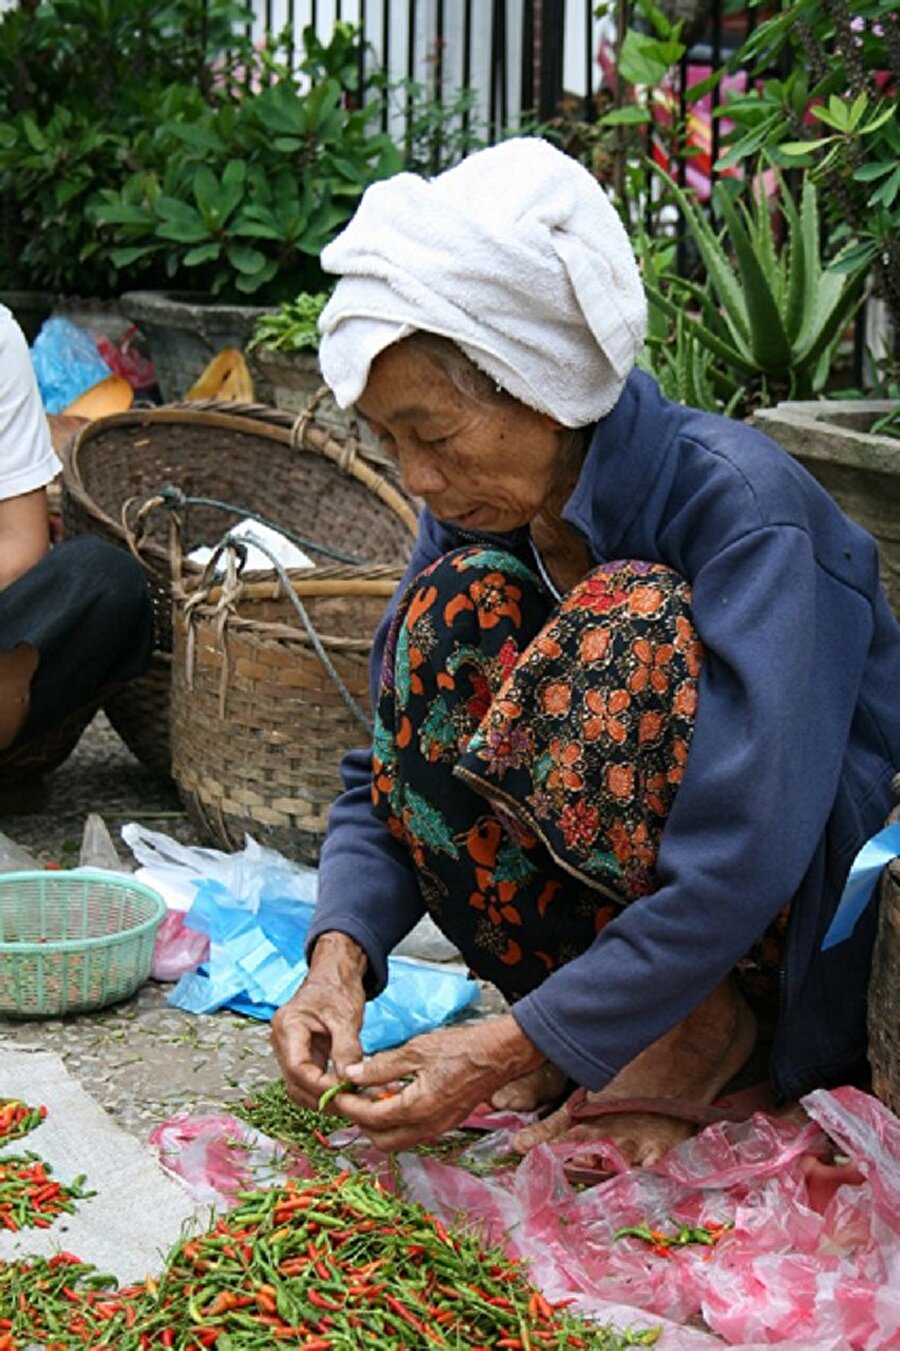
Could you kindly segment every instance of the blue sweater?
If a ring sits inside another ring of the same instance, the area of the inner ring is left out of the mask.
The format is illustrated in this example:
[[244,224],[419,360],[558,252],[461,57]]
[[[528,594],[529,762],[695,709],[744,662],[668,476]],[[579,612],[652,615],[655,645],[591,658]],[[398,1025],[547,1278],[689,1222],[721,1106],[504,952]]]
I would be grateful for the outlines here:
[[[631,558],[665,563],[692,584],[694,620],[706,651],[689,760],[659,849],[659,890],[626,908],[586,950],[516,1004],[513,1015],[529,1038],[576,1082],[595,1089],[683,1017],[724,978],[788,901],[792,902],[772,1071],[775,1090],[783,1098],[855,1075],[866,1065],[866,990],[877,915],[871,905],[850,939],[823,954],[821,944],[857,848],[885,823],[893,773],[900,768],[900,630],[879,584],[876,544],[789,455],[754,428],[668,402],[650,377],[635,371],[614,410],[594,428],[578,484],[563,513],[587,540],[595,562]],[[321,861],[319,897],[309,945],[326,929],[349,933],[368,954],[370,994],[385,984],[387,954],[424,912],[408,856],[370,812],[370,754],[352,751],[341,766],[346,789],[333,808]],[[425,511],[406,580],[464,540]],[[380,665],[387,617],[373,645],[373,683]]]

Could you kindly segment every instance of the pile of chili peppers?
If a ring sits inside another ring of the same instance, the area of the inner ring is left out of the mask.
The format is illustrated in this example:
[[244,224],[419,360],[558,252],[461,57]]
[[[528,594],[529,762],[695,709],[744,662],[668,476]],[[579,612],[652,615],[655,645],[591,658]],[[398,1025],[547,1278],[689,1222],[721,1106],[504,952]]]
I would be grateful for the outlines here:
[[0,1099],[0,1145],[12,1140],[23,1137],[38,1126],[47,1116],[47,1106],[32,1107],[17,1099]]
[[[301,1107],[289,1097],[283,1080],[277,1080],[259,1091],[252,1099],[233,1108],[234,1115],[247,1122],[267,1136],[298,1148],[317,1172],[327,1176],[336,1173],[342,1167],[335,1154],[335,1147],[326,1134],[342,1124],[333,1114]],[[449,1131],[434,1141],[423,1142],[410,1148],[408,1152],[452,1162],[474,1173],[495,1172],[501,1168],[510,1166],[510,1159],[507,1155],[492,1161],[466,1159],[464,1151],[471,1142],[471,1135],[464,1131]],[[340,1147],[340,1155],[353,1157],[357,1146],[353,1141],[344,1141]],[[363,1136],[359,1143],[365,1146],[369,1144]]]
[[234,1114],[270,1138],[299,1147],[315,1170],[323,1176],[332,1176],[341,1170],[325,1132],[334,1128],[335,1120],[316,1110],[299,1106],[288,1095],[283,1080],[277,1080],[254,1096],[251,1100],[234,1108]]
[[621,1333],[582,1322],[559,1305],[551,1305],[528,1281],[523,1267],[498,1250],[484,1248],[473,1235],[447,1231],[439,1220],[359,1174],[343,1175],[242,1195],[239,1205],[204,1235],[182,1240],[172,1249],[162,1278],[121,1289],[70,1254],[0,1266],[0,1351],[20,1351],[34,1342],[51,1351],[112,1347],[119,1351],[148,1351],[163,1346],[179,1351],[260,1351],[284,1344],[312,1351],[358,1351],[362,1347],[415,1351],[444,1347],[469,1351],[615,1350],[655,1342],[659,1329]]
[[75,1209],[75,1201],[95,1194],[84,1189],[85,1177],[80,1175],[69,1185],[53,1180],[51,1168],[34,1153],[0,1156],[0,1226],[13,1232],[28,1227],[49,1228],[55,1218],[63,1212],[72,1213]]

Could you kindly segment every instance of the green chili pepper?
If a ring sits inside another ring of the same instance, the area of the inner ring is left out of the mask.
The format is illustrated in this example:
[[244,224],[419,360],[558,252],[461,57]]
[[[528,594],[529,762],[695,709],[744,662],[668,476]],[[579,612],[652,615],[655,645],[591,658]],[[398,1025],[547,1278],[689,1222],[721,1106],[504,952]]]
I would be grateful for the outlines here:
[[353,1090],[353,1085],[348,1081],[341,1081],[325,1090],[318,1100],[317,1109],[322,1114],[331,1101],[335,1097],[340,1093]]

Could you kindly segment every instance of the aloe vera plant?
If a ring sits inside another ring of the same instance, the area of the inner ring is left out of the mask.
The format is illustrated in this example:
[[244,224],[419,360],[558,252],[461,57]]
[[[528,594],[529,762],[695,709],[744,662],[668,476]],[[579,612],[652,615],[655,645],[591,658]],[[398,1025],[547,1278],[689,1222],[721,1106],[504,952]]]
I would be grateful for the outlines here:
[[674,326],[675,349],[699,345],[713,360],[703,366],[704,380],[714,386],[739,379],[751,397],[811,398],[823,390],[838,344],[863,297],[864,263],[848,271],[830,270],[823,258],[816,187],[808,175],[804,179],[799,202],[794,201],[776,174],[779,193],[774,204],[760,191],[743,200],[734,197],[731,185],[717,184],[713,201],[723,227],[717,231],[691,196],[668,178],[667,183],[705,268],[706,286],[672,276],[666,281],[645,266],[645,284],[651,308]]

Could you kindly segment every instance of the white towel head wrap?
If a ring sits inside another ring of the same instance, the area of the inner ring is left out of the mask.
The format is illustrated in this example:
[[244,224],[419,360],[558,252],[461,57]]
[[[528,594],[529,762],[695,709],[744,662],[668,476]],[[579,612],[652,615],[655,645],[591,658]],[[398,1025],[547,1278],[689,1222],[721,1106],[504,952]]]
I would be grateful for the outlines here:
[[516,398],[568,427],[585,426],[609,412],[616,402],[642,344],[646,325],[646,302],[635,258],[623,225],[604,190],[586,168],[541,139],[519,137],[480,151],[430,181],[406,172],[368,187],[350,224],[322,251],[322,266],[341,277],[320,319],[322,371],[340,406],[347,407],[362,395],[372,361],[384,348],[419,329],[447,337],[500,386]]

